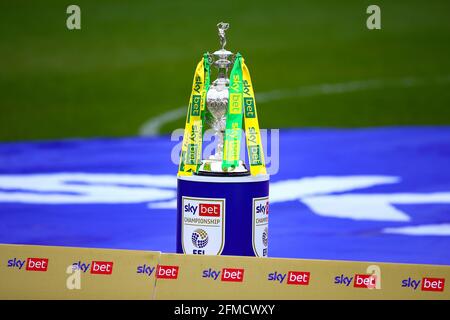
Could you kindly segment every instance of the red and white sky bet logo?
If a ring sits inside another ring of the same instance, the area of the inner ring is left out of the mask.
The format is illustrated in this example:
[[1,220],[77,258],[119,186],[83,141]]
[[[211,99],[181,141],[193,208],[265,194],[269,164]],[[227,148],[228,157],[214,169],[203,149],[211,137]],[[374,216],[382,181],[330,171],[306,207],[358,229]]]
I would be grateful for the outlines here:
[[221,212],[219,203],[215,204],[211,204],[201,203],[199,205],[199,216],[210,217],[220,217],[220,212]]
[[99,274],[108,275],[112,274],[113,268],[113,262],[99,261],[92,261],[91,269],[90,273],[93,274]]
[[422,281],[422,291],[433,291],[442,292],[444,289],[445,283],[445,279],[443,278],[423,278]]
[[48,265],[48,259],[46,258],[28,258],[27,261],[26,266],[26,270],[29,271],[40,271],[44,272],[47,271]]
[[296,271],[289,271],[288,274],[287,284],[296,285],[309,285],[310,276],[310,272]]
[[156,278],[163,279],[177,279],[178,275],[179,268],[178,266],[174,266],[158,265],[157,269]]
[[376,277],[375,275],[367,274],[355,274],[354,285],[354,287],[359,288],[369,288],[371,289],[376,288]]
[[222,274],[221,281],[230,282],[242,282],[244,278],[244,269],[227,268],[223,268],[222,270]]

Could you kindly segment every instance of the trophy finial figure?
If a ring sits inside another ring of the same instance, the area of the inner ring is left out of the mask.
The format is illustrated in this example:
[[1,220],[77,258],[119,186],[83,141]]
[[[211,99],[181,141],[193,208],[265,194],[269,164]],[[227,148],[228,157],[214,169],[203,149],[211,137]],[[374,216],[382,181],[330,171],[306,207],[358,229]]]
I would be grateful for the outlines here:
[[226,45],[226,37],[225,32],[229,27],[229,23],[228,23],[221,22],[217,24],[219,37],[221,46],[221,49],[224,49]]

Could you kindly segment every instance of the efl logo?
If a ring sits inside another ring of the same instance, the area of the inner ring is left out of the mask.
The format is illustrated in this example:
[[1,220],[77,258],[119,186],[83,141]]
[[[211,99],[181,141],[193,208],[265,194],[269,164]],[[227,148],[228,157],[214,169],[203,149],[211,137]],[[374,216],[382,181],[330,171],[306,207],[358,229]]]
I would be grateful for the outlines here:
[[355,274],[354,287],[357,288],[375,288],[376,286],[376,276],[367,274]]
[[92,261],[91,272],[89,273],[94,274],[101,274],[108,275],[112,274],[113,268],[113,262],[97,261]]
[[48,267],[48,259],[46,258],[28,258],[27,261],[26,266],[26,270],[29,271],[37,271],[46,272]]
[[287,284],[296,285],[309,285],[310,276],[310,272],[305,272],[289,271],[288,274]]
[[422,281],[422,291],[432,291],[443,292],[445,284],[445,279],[443,278],[423,278]]
[[222,274],[221,281],[228,282],[243,282],[244,276],[244,269],[224,268],[222,270]]
[[158,265],[157,270],[156,278],[163,279],[177,279],[178,275],[179,267],[177,266],[172,266]]
[[209,204],[201,203],[200,202],[199,207],[200,213],[199,211],[199,216],[208,217],[220,217],[220,212],[221,212],[220,208],[220,204]]

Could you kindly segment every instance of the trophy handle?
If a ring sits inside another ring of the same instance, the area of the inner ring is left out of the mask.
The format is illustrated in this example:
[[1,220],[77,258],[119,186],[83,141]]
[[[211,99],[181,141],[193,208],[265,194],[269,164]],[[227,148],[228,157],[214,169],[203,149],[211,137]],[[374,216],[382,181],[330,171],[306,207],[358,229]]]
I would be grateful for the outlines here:
[[206,53],[208,60],[208,61],[211,66],[214,62],[214,59],[212,54],[208,52]]

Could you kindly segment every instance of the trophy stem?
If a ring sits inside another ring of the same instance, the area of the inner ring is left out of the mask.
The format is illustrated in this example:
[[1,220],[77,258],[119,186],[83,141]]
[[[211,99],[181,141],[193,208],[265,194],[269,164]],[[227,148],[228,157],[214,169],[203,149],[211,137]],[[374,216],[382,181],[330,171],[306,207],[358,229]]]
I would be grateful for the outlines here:
[[214,155],[209,158],[212,159],[219,161],[222,161],[223,157],[224,141],[224,137],[225,129],[224,127],[226,119],[227,118],[223,117],[222,118],[215,122],[212,127],[213,127],[215,140],[215,150]]
[[227,79],[228,79],[227,68],[219,68],[218,71],[218,78]]
[[218,130],[217,132],[216,130],[216,135],[218,142],[217,140],[217,145],[215,153],[215,159],[218,160],[222,160],[223,158],[224,139],[224,131],[220,130]]

